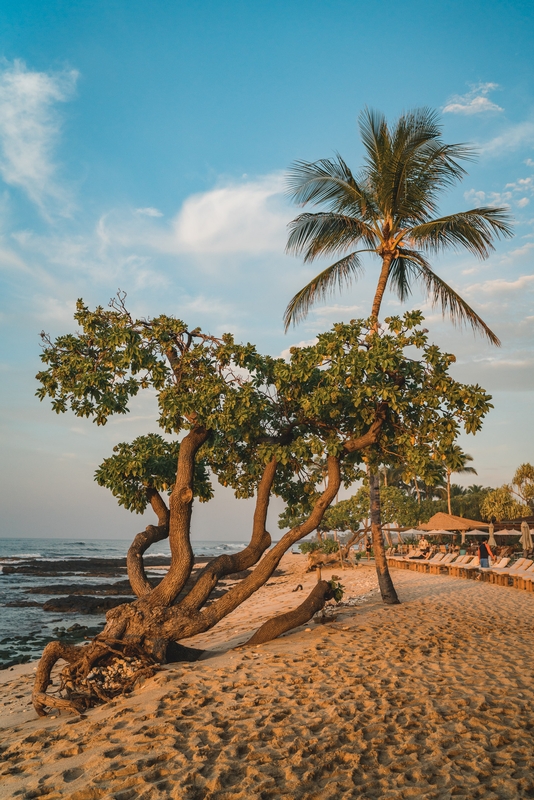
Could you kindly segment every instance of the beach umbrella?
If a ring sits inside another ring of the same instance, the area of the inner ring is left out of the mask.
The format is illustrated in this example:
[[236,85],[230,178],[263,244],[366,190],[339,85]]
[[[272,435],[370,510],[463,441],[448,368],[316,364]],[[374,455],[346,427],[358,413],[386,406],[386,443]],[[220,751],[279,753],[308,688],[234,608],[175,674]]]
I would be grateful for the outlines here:
[[461,534],[461,543],[462,545],[466,544],[466,530],[464,529],[462,529]]
[[521,537],[520,542],[524,551],[527,552],[531,550],[533,546],[532,537],[529,528],[528,524],[524,519],[521,525]]
[[489,530],[489,538],[488,543],[490,547],[496,547],[497,545],[496,541],[494,537],[494,527],[493,523],[490,523]]

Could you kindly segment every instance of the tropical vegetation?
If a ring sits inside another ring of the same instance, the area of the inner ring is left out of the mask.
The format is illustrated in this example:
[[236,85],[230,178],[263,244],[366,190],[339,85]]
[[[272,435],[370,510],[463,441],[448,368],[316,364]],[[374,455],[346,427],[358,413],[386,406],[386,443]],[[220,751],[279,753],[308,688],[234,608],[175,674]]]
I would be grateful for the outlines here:
[[[267,582],[286,550],[317,528],[342,485],[348,487],[381,464],[406,465],[416,473],[431,460],[441,461],[454,443],[460,430],[475,434],[491,407],[490,398],[480,387],[460,384],[448,373],[454,358],[429,342],[419,311],[387,319],[385,331],[377,332],[372,319],[334,325],[311,346],[292,349],[289,360],[261,355],[252,344],[238,345],[230,334],[215,338],[170,316],[136,319],[128,312],[122,294],[107,308],[91,310],[79,300],[75,317],[79,331],[52,339],[43,334],[42,371],[38,374],[40,399],[49,398],[56,413],[71,412],[103,426],[111,416],[128,414],[131,399],[143,391],[155,392],[159,408],[158,424],[165,436],[150,434],[119,445],[97,470],[96,480],[111,491],[120,504],[138,513],[150,506],[156,519],[134,538],[127,557],[128,576],[137,600],[109,611],[104,631],[90,644],[79,649],[55,641],[46,647],[36,673],[34,705],[41,715],[51,706],[79,711],[96,700],[89,676],[93,667],[121,652],[142,660],[144,668],[165,660],[175,643],[211,628]],[[249,544],[243,551],[214,559],[190,581],[194,566],[190,532],[195,500],[210,501],[213,479],[233,489],[237,498],[256,497]],[[332,594],[332,585],[321,580],[295,613],[281,615],[262,626],[250,641],[258,644],[310,618]],[[300,519],[274,545],[265,527],[269,502],[272,495],[280,496]],[[155,586],[146,575],[142,556],[152,543],[169,538],[172,563],[164,578]],[[54,664],[61,658],[68,662],[61,675],[66,697],[52,696],[46,692]],[[245,571],[245,575],[219,598],[212,595],[224,576]],[[386,574],[378,574],[385,600],[395,601]],[[325,460],[326,476],[317,461]]]

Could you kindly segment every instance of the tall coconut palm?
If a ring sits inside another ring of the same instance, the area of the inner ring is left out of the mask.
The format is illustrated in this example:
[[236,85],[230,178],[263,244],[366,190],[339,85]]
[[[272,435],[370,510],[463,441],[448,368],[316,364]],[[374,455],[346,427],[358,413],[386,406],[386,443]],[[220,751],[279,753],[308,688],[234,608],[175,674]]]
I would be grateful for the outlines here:
[[[365,109],[360,118],[360,132],[365,151],[364,165],[355,176],[341,156],[310,163],[301,161],[294,164],[289,173],[289,192],[296,203],[322,205],[325,210],[300,215],[291,223],[287,251],[304,255],[304,260],[310,262],[321,256],[341,256],[297,293],[289,303],[284,318],[286,329],[304,318],[313,304],[344,284],[349,284],[362,269],[361,254],[368,253],[376,257],[380,271],[371,311],[377,325],[384,294],[388,284],[403,302],[409,295],[414,282],[421,283],[435,304],[456,323],[468,323],[497,346],[500,340],[476,313],[432,268],[427,257],[448,248],[465,249],[479,258],[486,258],[492,250],[494,238],[511,236],[510,218],[505,208],[482,207],[444,216],[436,216],[438,194],[458,182],[466,173],[459,161],[473,159],[474,152],[463,144],[444,144],[436,112],[424,108],[403,114],[391,128],[382,114]],[[380,514],[380,485],[378,473],[370,473],[371,522],[378,578],[383,600],[387,603],[399,603],[388,569],[384,551]]]
[[376,257],[380,272],[371,313],[378,319],[385,290],[389,286],[403,302],[409,296],[413,283],[420,282],[431,297],[454,322],[466,322],[496,345],[500,344],[497,337],[477,314],[431,267],[427,257],[448,248],[465,249],[479,258],[486,258],[493,248],[494,238],[511,236],[510,216],[505,208],[481,207],[444,216],[436,216],[438,195],[461,179],[466,173],[459,160],[472,160],[474,152],[463,144],[448,145],[443,142],[436,112],[424,108],[403,114],[391,128],[382,114],[366,109],[360,117],[360,132],[365,151],[364,166],[354,175],[341,156],[310,163],[302,161],[295,162],[289,172],[288,182],[290,195],[299,204],[311,203],[325,208],[317,213],[302,213],[291,223],[287,249],[291,254],[304,254],[304,260],[310,262],[321,256],[342,256],[314,278],[293,297],[285,312],[285,329],[306,317],[312,305],[338,288],[350,283],[362,269],[361,255],[366,252]]

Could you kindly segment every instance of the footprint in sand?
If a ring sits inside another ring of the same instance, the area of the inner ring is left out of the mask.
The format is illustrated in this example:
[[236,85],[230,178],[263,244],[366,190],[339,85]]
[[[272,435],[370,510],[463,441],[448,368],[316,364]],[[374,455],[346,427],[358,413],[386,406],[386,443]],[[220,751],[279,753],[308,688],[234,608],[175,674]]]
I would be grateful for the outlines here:
[[83,775],[84,771],[82,768],[73,768],[65,771],[62,775],[64,781],[68,783],[73,781],[77,779]]

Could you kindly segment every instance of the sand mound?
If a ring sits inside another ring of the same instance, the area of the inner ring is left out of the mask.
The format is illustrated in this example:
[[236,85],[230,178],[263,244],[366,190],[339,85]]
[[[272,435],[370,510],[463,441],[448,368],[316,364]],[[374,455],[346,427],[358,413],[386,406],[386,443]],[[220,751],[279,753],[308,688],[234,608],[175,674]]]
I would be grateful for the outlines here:
[[[295,798],[305,800],[351,798],[534,798],[534,696],[532,648],[534,613],[533,595],[497,586],[403,571],[393,573],[403,605],[385,608],[378,599],[374,570],[365,566],[342,575],[353,604],[338,611],[336,620],[324,625],[312,624],[258,648],[223,652],[196,663],[179,664],[162,671],[131,696],[90,712],[85,718],[37,719],[26,704],[32,677],[26,666],[3,674],[9,702],[2,711],[0,797],[138,800],[181,799]],[[269,607],[297,606],[316,578],[304,575],[302,558],[286,555],[281,574],[211,634],[190,641],[196,647],[242,641],[252,619],[260,623],[272,613]],[[298,578],[305,591],[292,593]]]

